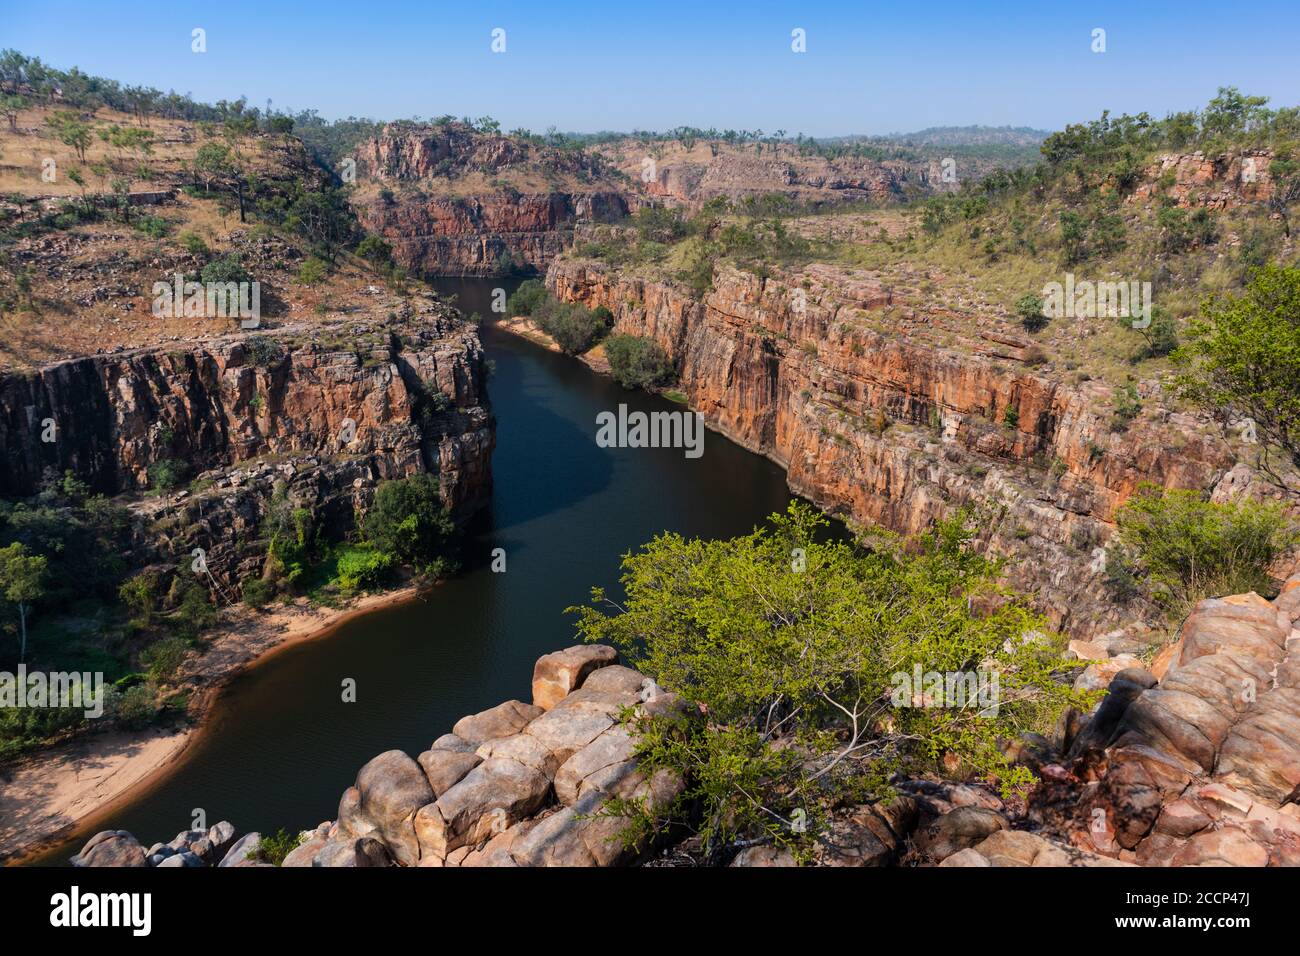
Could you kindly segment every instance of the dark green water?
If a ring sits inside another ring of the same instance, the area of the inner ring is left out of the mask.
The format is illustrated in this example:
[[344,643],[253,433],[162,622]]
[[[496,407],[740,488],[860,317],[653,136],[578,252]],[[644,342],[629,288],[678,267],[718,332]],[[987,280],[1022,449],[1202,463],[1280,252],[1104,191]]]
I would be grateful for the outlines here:
[[[463,574],[439,587],[423,602],[382,610],[348,623],[332,636],[290,648],[233,681],[214,710],[210,725],[175,774],[103,825],[131,830],[146,846],[188,827],[194,808],[203,808],[209,823],[228,818],[240,832],[307,828],[337,816],[337,801],[366,760],[395,747],[416,756],[461,717],[512,698],[529,700],[532,665],[538,656],[573,642],[572,623],[563,608],[587,601],[591,586],[617,587],[619,556],[665,529],[711,538],[746,533],[789,500],[781,469],[712,432],[706,436],[703,457],[691,460],[679,449],[602,449],[595,444],[596,415],[619,405],[650,411],[678,407],[657,397],[625,391],[578,363],[488,326],[482,331],[488,355],[496,365],[488,386],[497,425],[493,502],[471,529]],[[491,281],[442,280],[441,291],[458,293],[461,310],[490,316]],[[61,863],[84,842],[84,834],[37,862]],[[489,552],[500,546],[508,554],[505,574],[489,570]],[[341,702],[341,681],[356,679],[357,702]]]

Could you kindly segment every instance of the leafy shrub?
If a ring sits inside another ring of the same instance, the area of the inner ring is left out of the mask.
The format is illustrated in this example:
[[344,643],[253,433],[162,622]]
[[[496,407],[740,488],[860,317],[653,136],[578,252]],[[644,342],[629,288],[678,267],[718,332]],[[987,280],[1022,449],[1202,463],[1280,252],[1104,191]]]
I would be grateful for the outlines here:
[[242,584],[242,600],[248,607],[260,608],[269,603],[274,596],[275,589],[271,582],[261,578],[250,578]]
[[375,265],[385,264],[391,261],[392,248],[390,244],[378,236],[368,235],[360,243],[357,248],[357,255]]
[[1165,490],[1146,483],[1116,514],[1119,540],[1125,559],[1140,568],[1139,578],[1151,596],[1180,613],[1203,598],[1253,591],[1267,597],[1276,589],[1268,569],[1277,558],[1300,541],[1300,534],[1281,505],[1247,500],[1217,504],[1195,490]]
[[375,588],[384,584],[392,572],[395,563],[393,556],[368,547],[348,547],[340,550],[337,558],[335,582],[341,590],[352,592]]
[[204,265],[200,271],[200,279],[204,282],[217,282],[224,283],[231,282],[240,283],[252,281],[251,275],[245,268],[237,257],[231,256],[215,259]]
[[297,277],[298,281],[305,285],[317,285],[324,281],[328,272],[328,265],[322,260],[315,256],[310,256],[301,263]]
[[455,525],[443,506],[437,479],[425,472],[404,479],[384,482],[377,489],[374,502],[364,521],[365,538],[381,554],[395,562],[425,570],[449,555],[455,534]]
[[635,335],[621,334],[612,336],[605,343],[605,352],[610,364],[613,378],[625,388],[644,388],[662,384],[671,378],[673,370],[662,348],[653,340]]
[[153,238],[158,239],[164,238],[169,232],[171,225],[167,220],[156,216],[144,215],[136,218],[132,223],[135,229]]
[[542,281],[535,279],[530,279],[523,282],[508,299],[506,304],[507,316],[511,317],[520,316],[530,316],[548,298],[548,293]]
[[249,850],[246,859],[255,859],[281,867],[286,856],[302,843],[302,833],[292,834],[280,827],[274,834],[267,836],[262,836],[257,845]]
[[[1008,794],[1030,784],[1030,771],[1009,764],[997,742],[1052,720],[1063,707],[1084,700],[1056,677],[1066,665],[1043,632],[1043,620],[995,584],[1000,566],[970,549],[972,533],[962,521],[942,522],[908,549],[881,541],[873,550],[826,537],[827,520],[807,505],[792,503],[786,515],[772,515],[770,526],[731,540],[701,541],[666,532],[623,560],[624,599],[615,604],[594,588],[591,607],[574,609],[583,639],[612,643],[657,684],[682,696],[685,714],[629,718],[642,735],[637,756],[646,771],[671,770],[686,782],[684,794],[664,815],[632,800],[613,800],[604,811],[627,818],[626,840],[635,842],[663,824],[684,820],[702,834],[707,852],[716,853],[745,839],[797,845],[819,831],[827,809],[843,799],[859,801],[887,794],[892,773],[961,769],[969,775],[995,779]],[[980,700],[924,700],[921,689],[899,694],[916,671],[996,675],[996,692]]]
[[1130,383],[1114,390],[1114,411],[1110,423],[1110,431],[1115,432],[1121,432],[1126,431],[1129,425],[1141,412],[1142,405],[1135,386]]
[[155,491],[168,492],[174,490],[182,485],[188,477],[190,465],[181,459],[164,459],[152,463],[148,466],[147,471],[151,486]]
[[143,650],[140,654],[140,663],[146,670],[150,678],[157,683],[163,683],[171,679],[176,673],[184,659],[189,647],[188,642],[178,637],[168,637],[158,641]]
[[[1269,266],[1257,272],[1244,292],[1238,296],[1209,301],[1204,305],[1201,318],[1188,326],[1189,341],[1173,357],[1184,369],[1177,382],[1183,395],[1216,414],[1253,420],[1263,452],[1280,451],[1293,468],[1300,469],[1300,348],[1300,268]],[[1271,472],[1266,456],[1260,463]]]
[[580,354],[594,347],[607,331],[607,309],[602,315],[576,303],[562,303],[552,299],[544,301],[533,315],[542,331],[553,338],[566,354]]
[[1015,301],[1014,309],[1024,328],[1030,332],[1037,332],[1046,327],[1049,321],[1043,310],[1043,302],[1040,297],[1032,293],[1027,293]]
[[199,256],[205,256],[209,254],[209,248],[203,238],[193,231],[184,231],[179,237],[180,244],[184,250],[192,255]]
[[142,729],[153,723],[158,714],[155,689],[150,683],[141,683],[130,687],[115,698],[112,712],[115,718],[120,724],[129,729],[136,730]]

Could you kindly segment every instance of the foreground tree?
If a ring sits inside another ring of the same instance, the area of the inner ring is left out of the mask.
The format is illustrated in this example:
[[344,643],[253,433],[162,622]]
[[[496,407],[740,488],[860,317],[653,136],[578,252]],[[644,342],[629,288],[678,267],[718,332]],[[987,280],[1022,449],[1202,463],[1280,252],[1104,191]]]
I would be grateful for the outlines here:
[[19,662],[25,660],[27,637],[27,619],[31,605],[45,594],[45,580],[47,560],[44,556],[30,553],[22,543],[15,542],[4,548],[0,548],[0,596],[15,606],[19,615],[20,633],[20,647]]
[[1268,265],[1256,273],[1242,294],[1206,302],[1201,319],[1189,324],[1188,341],[1173,356],[1184,369],[1178,381],[1182,394],[1224,420],[1244,427],[1261,445],[1259,467],[1278,484],[1296,492],[1295,475],[1282,475],[1270,453],[1281,453],[1292,469],[1300,469],[1300,269]]
[[702,541],[664,533],[623,561],[626,600],[618,603],[596,589],[592,607],[574,608],[583,638],[615,644],[638,669],[685,700],[685,715],[631,718],[641,734],[637,758],[650,770],[668,769],[684,778],[687,789],[667,814],[615,799],[604,810],[628,818],[627,840],[636,842],[673,821],[697,827],[710,854],[756,841],[807,849],[827,811],[839,801],[884,798],[895,773],[933,770],[992,779],[1009,793],[1032,783],[1029,770],[1009,764],[998,741],[1047,725],[1066,704],[1088,705],[1056,676],[1065,666],[1039,618],[997,585],[998,565],[970,549],[971,533],[961,521],[942,522],[907,549],[885,540],[872,549],[826,537],[826,519],[806,505],[792,504],[785,515],[772,515],[770,527],[732,540]]

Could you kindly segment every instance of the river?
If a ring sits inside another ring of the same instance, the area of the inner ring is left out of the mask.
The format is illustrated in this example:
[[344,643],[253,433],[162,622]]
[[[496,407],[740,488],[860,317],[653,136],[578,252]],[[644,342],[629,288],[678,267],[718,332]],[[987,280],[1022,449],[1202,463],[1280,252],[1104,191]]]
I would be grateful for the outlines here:
[[[329,637],[292,646],[234,679],[213,708],[209,724],[174,773],[102,825],[130,830],[147,846],[187,828],[195,810],[202,809],[209,824],[227,818],[242,832],[304,829],[336,817],[339,798],[368,759],[395,747],[416,756],[461,717],[513,698],[529,700],[532,667],[536,657],[574,642],[573,626],[565,607],[586,602],[592,586],[617,587],[620,556],[665,529],[708,538],[746,533],[789,500],[783,470],[710,431],[701,458],[688,460],[681,449],[603,449],[595,444],[596,415],[621,404],[647,411],[680,408],[659,397],[624,390],[576,361],[499,330],[489,322],[482,328],[486,353],[495,366],[487,384],[497,427],[492,504],[468,529],[463,573],[437,587],[427,599],[354,618]],[[434,284],[444,293],[456,293],[461,310],[489,317],[492,280],[442,279]],[[85,841],[81,836],[33,862],[61,863]],[[497,547],[506,550],[505,573],[490,570],[490,553]],[[341,685],[347,677],[356,681],[356,702],[343,703]]]

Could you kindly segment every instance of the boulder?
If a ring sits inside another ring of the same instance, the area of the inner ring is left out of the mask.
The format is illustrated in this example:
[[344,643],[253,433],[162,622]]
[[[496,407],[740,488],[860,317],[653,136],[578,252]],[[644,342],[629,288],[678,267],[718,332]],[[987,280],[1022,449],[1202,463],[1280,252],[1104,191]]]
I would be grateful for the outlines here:
[[360,795],[360,815],[375,827],[370,836],[381,839],[399,865],[414,866],[419,862],[420,850],[414,827],[414,818],[417,811],[437,798],[422,767],[401,750],[390,750],[372,759],[358,773],[356,787]]
[[511,736],[521,731],[532,721],[544,713],[542,708],[515,700],[511,700],[484,711],[463,718],[454,725],[453,731],[455,736],[475,748],[488,740]]
[[940,862],[939,867],[988,867],[992,865],[988,859],[972,848],[967,848],[959,851]]
[[576,700],[569,698],[558,704],[528,725],[525,732],[540,741],[546,749],[552,752],[561,764],[614,725],[617,707],[605,701],[591,700]]
[[233,843],[218,865],[219,868],[235,867],[248,865],[257,861],[249,858],[261,843],[261,834],[255,831],[247,834]]
[[571,692],[581,687],[587,676],[597,669],[614,664],[618,657],[614,648],[603,645],[577,645],[540,657],[535,664],[532,681],[533,703],[544,710],[550,710]]
[[996,811],[974,806],[963,806],[955,809],[937,818],[917,831],[915,839],[916,845],[930,861],[937,863],[958,852],[980,844],[995,832],[1009,827],[1006,819]]
[[556,798],[564,805],[573,805],[589,790],[612,793],[636,775],[636,765],[633,759],[635,743],[630,732],[624,727],[615,725],[609,728],[580,750],[576,751],[559,767],[554,777]]
[[362,837],[355,839],[349,838],[327,843],[317,854],[312,864],[316,867],[329,868],[363,868],[392,866],[393,862],[385,845],[378,840],[371,837]]
[[492,757],[477,766],[433,803],[421,808],[413,823],[421,853],[444,859],[449,852],[464,845],[478,843],[506,829],[512,824],[537,812],[544,804],[551,790],[550,780],[541,772],[510,758]]
[[472,752],[439,749],[424,752],[417,759],[436,797],[440,796],[457,783],[476,766],[480,763],[482,758]]
[[628,825],[627,821],[613,816],[601,816],[598,812],[605,799],[603,795],[591,794],[572,806],[565,806],[546,817],[512,843],[508,852],[518,865],[530,867],[571,867],[612,866],[628,862],[634,853],[622,840],[622,834]]
[[731,867],[794,867],[798,865],[792,855],[786,850],[768,846],[756,846],[746,848],[740,851],[730,863]]
[[517,734],[512,736],[488,741],[478,747],[476,755],[484,760],[498,757],[511,759],[540,772],[549,779],[553,779],[559,766],[558,758],[536,738],[527,734]]
[[80,853],[73,857],[71,862],[74,867],[112,867],[141,868],[149,865],[144,849],[132,834],[124,830],[102,831],[92,836]]
[[220,821],[208,829],[207,838],[211,844],[213,856],[217,859],[221,859],[238,836],[232,823],[228,821]]

